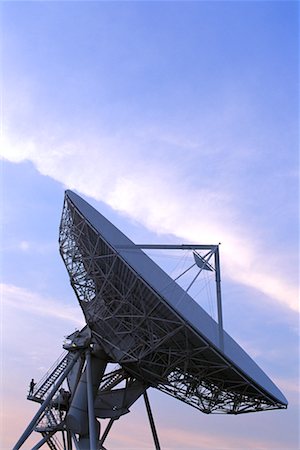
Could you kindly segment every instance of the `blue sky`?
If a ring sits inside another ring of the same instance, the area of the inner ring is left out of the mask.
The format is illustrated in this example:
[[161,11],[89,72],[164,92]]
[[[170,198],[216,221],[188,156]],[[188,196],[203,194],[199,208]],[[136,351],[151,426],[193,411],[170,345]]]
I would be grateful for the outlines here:
[[[2,140],[1,144],[2,228],[2,315],[3,367],[2,450],[10,449],[36,408],[24,399],[28,382],[33,376],[38,380],[60,354],[63,337],[82,323],[82,317],[58,251],[58,229],[65,188],[75,189],[136,242],[221,243],[222,280],[225,328],[258,362],[283,391],[290,403],[288,411],[248,415],[244,417],[206,416],[158,392],[150,392],[164,449],[297,449],[299,445],[299,387],[298,204],[299,200],[298,179],[299,162],[298,141],[298,2],[283,1],[197,2],[42,2],[1,2],[2,37]],[[110,444],[112,449],[152,448],[142,402],[134,407],[131,414],[119,422]]]

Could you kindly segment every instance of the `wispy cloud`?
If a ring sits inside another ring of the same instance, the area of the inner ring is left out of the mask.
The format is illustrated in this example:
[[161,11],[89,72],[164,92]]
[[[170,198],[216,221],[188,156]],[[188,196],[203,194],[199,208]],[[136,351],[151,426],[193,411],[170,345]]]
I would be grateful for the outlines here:
[[[287,256],[281,255],[283,269],[277,267],[279,256],[272,247],[262,243],[262,239],[247,225],[247,218],[241,217],[230,189],[206,186],[199,183],[192,184],[186,180],[180,166],[180,159],[159,161],[157,157],[151,158],[145,149],[137,149],[139,142],[131,145],[132,140],[119,136],[114,138],[103,138],[93,141],[89,138],[83,143],[78,140],[62,143],[41,140],[22,142],[12,141],[5,137],[1,151],[2,157],[12,162],[31,160],[40,173],[51,177],[69,188],[100,201],[105,202],[116,210],[121,212],[141,223],[149,229],[162,234],[171,234],[184,242],[209,243],[223,242],[221,248],[223,273],[232,279],[258,290],[267,296],[296,311],[299,309],[297,285],[284,267],[289,265]],[[266,251],[269,256],[266,264],[265,255]]]
[[83,318],[81,318],[78,306],[74,307],[68,306],[61,301],[43,296],[37,293],[21,287],[2,283],[0,286],[0,291],[2,306],[4,310],[8,307],[15,308],[19,311],[21,310],[32,313],[31,314],[53,319],[58,319],[70,322],[75,325],[81,328],[84,324]]

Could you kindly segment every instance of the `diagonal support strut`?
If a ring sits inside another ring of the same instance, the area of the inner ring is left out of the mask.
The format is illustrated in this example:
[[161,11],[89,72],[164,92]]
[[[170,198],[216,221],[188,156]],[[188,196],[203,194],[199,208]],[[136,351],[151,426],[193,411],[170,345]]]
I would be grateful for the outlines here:
[[158,437],[155,426],[153,416],[151,411],[149,399],[147,393],[147,391],[145,391],[143,395],[147,411],[151,429],[155,445],[155,449],[157,450],[161,450],[161,448],[159,442]]

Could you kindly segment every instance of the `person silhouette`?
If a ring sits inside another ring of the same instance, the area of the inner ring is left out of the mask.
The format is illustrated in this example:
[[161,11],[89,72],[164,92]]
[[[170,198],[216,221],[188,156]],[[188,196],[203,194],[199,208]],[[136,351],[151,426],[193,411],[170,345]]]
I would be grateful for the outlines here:
[[32,379],[29,386],[29,395],[32,395],[34,390],[34,388],[36,384],[34,381],[34,379]]

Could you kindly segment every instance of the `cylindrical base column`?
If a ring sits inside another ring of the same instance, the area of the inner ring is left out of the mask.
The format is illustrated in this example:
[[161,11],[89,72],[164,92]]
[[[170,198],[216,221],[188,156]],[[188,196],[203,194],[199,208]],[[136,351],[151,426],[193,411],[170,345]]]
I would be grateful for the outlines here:
[[[84,436],[89,434],[88,398],[88,393],[87,386],[88,382],[87,375],[87,366],[82,374],[78,384],[67,415],[66,420],[67,428],[72,432]],[[93,400],[95,398],[107,364],[106,356],[104,354],[96,357],[90,354],[91,388]],[[95,420],[95,422],[99,422]]]

